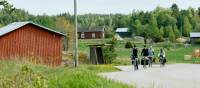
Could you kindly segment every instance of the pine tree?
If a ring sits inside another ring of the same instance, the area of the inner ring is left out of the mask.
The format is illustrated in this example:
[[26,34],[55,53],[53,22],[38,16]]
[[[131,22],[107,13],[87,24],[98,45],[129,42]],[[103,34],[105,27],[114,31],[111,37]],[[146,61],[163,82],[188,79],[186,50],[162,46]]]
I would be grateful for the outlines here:
[[164,37],[164,27],[162,25],[159,31],[160,36]]
[[180,37],[180,33],[176,25],[173,26],[173,30],[175,37],[175,38],[179,38]]
[[193,29],[192,31],[196,31],[199,32],[200,28],[200,18],[196,13],[191,20],[192,25]]
[[200,23],[196,23],[196,25],[194,31],[196,32],[200,32]]
[[169,27],[168,31],[169,29],[169,40],[172,42],[176,41],[175,40],[175,35],[173,31],[172,27]]
[[173,28],[170,26],[165,26],[164,29],[164,37],[167,38],[169,37],[169,30]]
[[185,16],[184,19],[183,32],[183,36],[188,37],[190,32],[192,29],[192,25],[191,25],[187,16]]
[[171,7],[172,12],[172,16],[176,18],[178,18],[179,14],[179,9],[177,5],[178,4],[173,4]]
[[140,33],[141,29],[141,25],[142,27],[140,20],[137,19],[137,21],[136,19],[133,25],[134,28],[133,28],[136,35],[142,34]]
[[150,37],[149,34],[150,36],[149,32],[150,34],[149,29],[149,24],[144,24],[146,25],[142,25],[142,29],[141,36],[144,37],[144,43],[147,44],[147,39]]
[[151,14],[150,17],[150,22],[149,27],[151,31],[150,30],[151,35],[150,35],[154,42],[158,42],[161,41],[162,38],[159,32],[158,25],[157,26],[157,21],[153,14]]

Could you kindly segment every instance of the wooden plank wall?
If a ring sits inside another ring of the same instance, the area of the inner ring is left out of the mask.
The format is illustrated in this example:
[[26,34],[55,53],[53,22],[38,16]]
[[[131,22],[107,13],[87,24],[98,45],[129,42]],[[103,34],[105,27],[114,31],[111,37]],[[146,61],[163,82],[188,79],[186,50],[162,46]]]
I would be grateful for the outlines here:
[[32,57],[37,58],[38,61],[46,64],[53,65],[59,65],[61,64],[62,52],[62,36],[46,30],[31,24],[29,24],[27,25],[9,33],[0,37],[0,59],[11,59],[17,57],[21,58],[24,57]]

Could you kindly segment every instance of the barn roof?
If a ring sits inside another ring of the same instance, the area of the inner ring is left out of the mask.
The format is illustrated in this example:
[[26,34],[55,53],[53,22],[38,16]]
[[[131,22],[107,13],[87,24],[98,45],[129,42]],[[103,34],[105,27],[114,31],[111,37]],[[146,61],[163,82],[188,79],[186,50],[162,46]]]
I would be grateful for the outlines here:
[[200,32],[190,32],[190,37],[193,38],[200,37]]
[[0,36],[4,35],[15,30],[28,24],[33,24],[34,25],[42,28],[49,31],[60,35],[65,36],[63,33],[56,31],[46,27],[40,25],[29,21],[25,21],[27,22],[15,22],[7,25],[7,26],[0,28]]
[[128,32],[128,28],[118,28],[117,27],[116,32]]
[[78,28],[78,32],[104,32],[105,27],[101,26],[97,27],[88,27]]

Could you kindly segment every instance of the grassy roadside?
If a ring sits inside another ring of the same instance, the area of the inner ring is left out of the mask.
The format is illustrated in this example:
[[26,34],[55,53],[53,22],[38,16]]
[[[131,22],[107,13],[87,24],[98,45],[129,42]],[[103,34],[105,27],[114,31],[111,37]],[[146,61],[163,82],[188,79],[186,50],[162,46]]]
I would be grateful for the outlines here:
[[0,88],[133,88],[132,86],[128,86],[128,85],[112,81],[98,76],[97,73],[102,72],[119,71],[111,65],[100,65],[96,66],[92,65],[82,65],[78,68],[68,67],[57,67],[55,68],[39,65],[21,64],[13,62],[9,62],[1,61],[0,64]]

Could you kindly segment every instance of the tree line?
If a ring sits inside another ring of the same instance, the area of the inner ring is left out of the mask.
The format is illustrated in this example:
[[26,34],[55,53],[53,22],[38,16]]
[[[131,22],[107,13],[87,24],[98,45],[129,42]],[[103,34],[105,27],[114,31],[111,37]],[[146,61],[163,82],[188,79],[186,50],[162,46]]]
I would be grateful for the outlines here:
[[[106,37],[112,37],[116,28],[126,27],[130,29],[129,31],[133,33],[133,35],[139,36],[143,36],[145,38],[150,38],[155,42],[160,42],[164,39],[166,38],[173,42],[178,38],[183,36],[184,37],[188,37],[190,32],[193,31],[199,32],[200,30],[200,8],[196,9],[189,7],[188,9],[184,10],[180,10],[178,6],[174,3],[170,8],[166,8],[158,7],[155,10],[151,11],[134,11],[133,9],[132,13],[127,15],[123,14],[89,14],[79,15],[78,18],[78,26],[81,27],[89,27],[104,26],[106,29]],[[16,9],[12,11],[12,13],[8,12],[6,8],[4,8],[0,10],[0,25],[1,27],[10,23],[18,21],[30,21],[34,22],[61,32],[65,33],[67,32],[69,36],[73,36],[73,20],[74,16],[68,13],[59,14],[59,15],[50,16],[43,14],[45,15],[32,15],[27,12],[27,11],[20,9]]]

